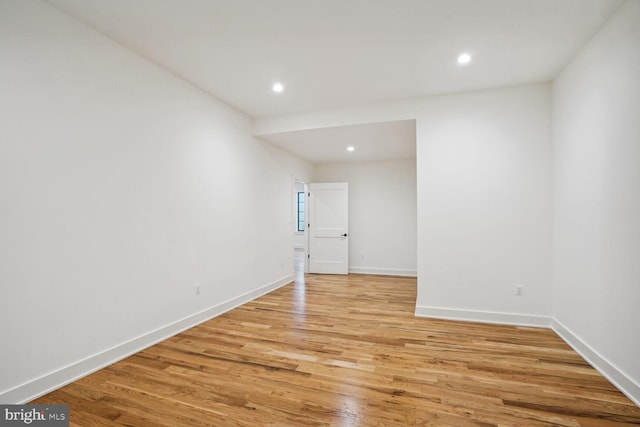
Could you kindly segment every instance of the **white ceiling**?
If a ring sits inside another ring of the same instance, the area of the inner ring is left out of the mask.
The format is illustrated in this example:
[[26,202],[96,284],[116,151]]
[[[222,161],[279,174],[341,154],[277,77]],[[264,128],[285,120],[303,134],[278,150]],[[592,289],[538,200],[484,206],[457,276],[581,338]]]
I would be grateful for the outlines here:
[[[269,141],[297,155],[314,163],[322,163],[370,161],[382,160],[413,159],[416,155],[416,133],[415,120],[398,121],[304,130],[273,134],[262,137]],[[349,146],[353,146],[355,151],[349,152],[345,149]]]
[[[53,5],[253,117],[258,117],[357,105],[402,98],[482,89],[551,80],[620,4],[619,0],[210,0],[47,0]],[[461,68],[456,65],[456,57],[463,50],[475,55],[471,65]],[[285,85],[285,93],[275,96],[270,87],[277,80]]]
[[[407,98],[550,81],[590,38],[623,0],[240,0],[45,0],[56,7],[239,110],[255,118],[361,105]],[[270,140],[317,163],[335,156],[327,151],[335,145],[344,157],[344,146],[357,137],[371,140],[379,129],[349,128],[341,136],[339,128],[269,136]],[[388,138],[380,146],[367,142],[372,150],[374,146],[382,157],[391,158],[407,143]],[[461,67],[456,64],[456,56],[464,50],[474,57],[469,65]],[[285,85],[284,93],[274,94],[270,88],[276,80]],[[360,152],[338,160],[345,161],[367,154]],[[397,124],[400,139],[408,124]],[[386,124],[381,129],[395,129],[396,125]]]

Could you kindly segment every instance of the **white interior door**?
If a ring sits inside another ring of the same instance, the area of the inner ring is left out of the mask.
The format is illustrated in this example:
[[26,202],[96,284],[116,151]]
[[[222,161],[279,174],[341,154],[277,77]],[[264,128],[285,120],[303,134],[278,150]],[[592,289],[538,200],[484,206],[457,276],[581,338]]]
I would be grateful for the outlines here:
[[308,223],[309,243],[309,272],[325,274],[348,274],[348,256],[349,252],[348,237],[348,183],[311,183],[309,187],[308,209],[309,219]]

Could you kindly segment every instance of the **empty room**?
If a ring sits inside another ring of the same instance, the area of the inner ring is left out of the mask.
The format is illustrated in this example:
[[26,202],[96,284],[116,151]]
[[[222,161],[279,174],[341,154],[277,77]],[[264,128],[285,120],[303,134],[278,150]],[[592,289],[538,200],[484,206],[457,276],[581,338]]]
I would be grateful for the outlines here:
[[619,426],[640,425],[640,0],[0,0],[0,421],[0,425],[149,426]]

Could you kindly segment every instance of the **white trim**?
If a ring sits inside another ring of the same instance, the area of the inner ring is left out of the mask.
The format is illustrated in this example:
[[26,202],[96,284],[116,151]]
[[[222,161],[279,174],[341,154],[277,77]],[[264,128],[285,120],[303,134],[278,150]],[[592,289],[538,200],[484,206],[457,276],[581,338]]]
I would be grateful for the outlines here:
[[184,331],[281,287],[293,281],[293,276],[289,275],[273,282],[181,319],[118,345],[95,354],[13,388],[0,393],[0,403],[25,403],[79,379]]
[[522,326],[529,326],[550,328],[582,357],[595,369],[638,406],[640,406],[640,385],[591,347],[555,318],[549,316],[529,315],[471,310],[445,308],[425,306],[416,306],[415,315],[421,317],[465,321]]
[[413,269],[402,269],[380,268],[359,267],[355,266],[349,266],[349,273],[358,274],[384,275],[391,276],[417,277],[417,270]]
[[[79,379],[208,320],[220,315],[252,300],[290,283],[294,278],[290,275],[199,312],[116,346],[100,352],[16,387],[0,393],[0,403],[25,403]],[[444,308],[425,306],[416,306],[415,315],[421,317],[523,326],[549,327],[608,380],[637,405],[640,406],[640,385],[591,347],[555,318],[544,316]],[[356,268],[353,273],[360,274],[409,275],[400,273],[408,270],[374,269]]]
[[435,318],[439,319],[467,321],[518,326],[549,327],[552,320],[550,316],[530,315],[510,313],[495,312],[445,308],[425,306],[416,306],[415,315],[419,317]]
[[554,318],[550,328],[557,334],[593,367],[598,371],[631,400],[640,407],[640,384],[636,383],[631,377],[618,368],[581,339],[574,333],[556,319]]

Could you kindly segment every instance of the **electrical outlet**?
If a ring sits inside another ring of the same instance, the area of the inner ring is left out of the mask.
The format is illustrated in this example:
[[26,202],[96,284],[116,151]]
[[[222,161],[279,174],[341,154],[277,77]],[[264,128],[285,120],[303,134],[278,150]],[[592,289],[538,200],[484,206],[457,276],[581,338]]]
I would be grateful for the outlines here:
[[196,284],[195,287],[195,296],[200,295],[200,284]]
[[524,296],[524,285],[516,285],[515,288],[515,295],[518,296]]
[[363,259],[365,258],[365,253],[363,252],[361,253],[360,254],[360,258]]

